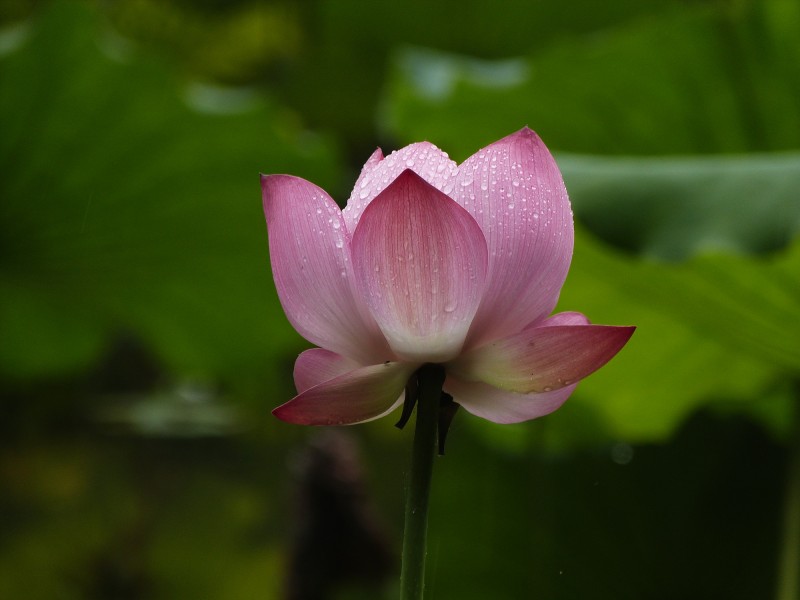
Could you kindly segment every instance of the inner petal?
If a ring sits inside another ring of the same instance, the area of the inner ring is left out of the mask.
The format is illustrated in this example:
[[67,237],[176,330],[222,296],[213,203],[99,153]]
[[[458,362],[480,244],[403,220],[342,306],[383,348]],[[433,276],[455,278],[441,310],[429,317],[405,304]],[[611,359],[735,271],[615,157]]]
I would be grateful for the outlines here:
[[476,221],[460,206],[412,171],[406,170],[367,207],[353,235],[353,265],[363,298],[394,352],[404,360],[419,362],[445,362],[459,353],[484,291],[487,260],[486,241]]

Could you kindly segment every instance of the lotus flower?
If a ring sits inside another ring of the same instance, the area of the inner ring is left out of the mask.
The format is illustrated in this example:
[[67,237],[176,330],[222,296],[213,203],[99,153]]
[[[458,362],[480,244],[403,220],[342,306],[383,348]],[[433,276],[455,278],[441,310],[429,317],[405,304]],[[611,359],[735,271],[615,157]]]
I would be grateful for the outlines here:
[[290,322],[305,339],[319,347],[300,353],[293,370],[298,395],[273,411],[286,422],[309,425],[341,425],[369,421],[388,414],[402,403],[407,380],[425,363],[439,364],[447,371],[443,391],[470,413],[498,423],[513,423],[540,417],[561,407],[579,381],[601,367],[623,347],[635,328],[593,325],[579,312],[563,312],[551,316],[571,262],[574,234],[571,208],[562,177],[551,154],[534,131],[526,128],[484,148],[459,165],[430,142],[411,144],[385,157],[379,148],[368,160],[343,211],[324,190],[300,178],[287,175],[261,176],[273,275],[280,300]]

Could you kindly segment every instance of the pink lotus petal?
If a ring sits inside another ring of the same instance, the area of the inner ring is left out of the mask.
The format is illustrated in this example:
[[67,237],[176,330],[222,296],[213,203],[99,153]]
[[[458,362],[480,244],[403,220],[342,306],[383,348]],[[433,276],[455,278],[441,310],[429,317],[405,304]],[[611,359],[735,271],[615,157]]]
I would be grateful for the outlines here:
[[470,413],[496,423],[505,424],[522,422],[546,415],[558,409],[567,399],[576,387],[577,383],[548,392],[523,394],[507,391],[479,382],[465,382],[453,377],[448,377],[444,387],[445,391],[454,397],[452,398]]
[[295,385],[299,393],[304,392],[312,387],[363,366],[351,359],[321,348],[314,348],[302,352],[295,361],[294,376]]
[[478,222],[485,235],[489,252],[489,266],[486,295],[476,316],[468,341],[469,348],[517,332],[524,325],[541,320],[552,311],[556,303],[570,264],[573,246],[573,226],[571,208],[561,175],[553,158],[538,136],[526,128],[484,148],[459,166],[452,195]]
[[475,220],[462,208],[411,170],[405,170],[367,207],[353,236],[352,247],[356,278],[372,313],[394,352],[403,359],[418,362],[443,362],[452,358],[460,351],[470,323],[483,294],[487,256],[483,236]]
[[287,422],[305,425],[346,425],[369,421],[388,414],[402,402],[404,389],[409,377],[419,365],[391,362],[355,369],[304,391],[288,402],[272,410],[275,416]]
[[503,389],[520,393],[547,392],[572,384],[587,376],[604,365],[622,348],[631,336],[635,328],[594,325],[578,325],[570,326],[556,325],[526,329],[519,333],[473,350],[462,356],[453,364],[451,372],[464,379],[471,381],[480,381]]
[[367,363],[394,358],[368,310],[352,288],[353,276],[350,254],[350,243],[339,208],[323,190],[300,178],[284,175],[262,176],[263,200],[269,235],[269,244],[273,275],[280,300],[288,318],[296,330],[311,343]]
[[458,165],[434,145],[427,142],[420,142],[405,147],[392,153],[379,162],[375,162],[376,153],[372,155],[365,165],[343,212],[344,218],[350,232],[354,232],[355,228],[368,204],[392,183],[404,170],[411,169],[430,184],[441,191],[448,191],[452,184]]
[[538,324],[538,326],[574,325],[589,325],[590,323],[588,318],[581,313],[572,311],[565,311],[551,316]]
[[[373,172],[380,162],[384,161],[384,156],[381,148],[377,148],[364,164],[354,187],[355,190],[360,190],[369,185],[367,182],[363,187],[361,184],[369,179],[372,172]],[[348,230],[352,233],[352,229]]]

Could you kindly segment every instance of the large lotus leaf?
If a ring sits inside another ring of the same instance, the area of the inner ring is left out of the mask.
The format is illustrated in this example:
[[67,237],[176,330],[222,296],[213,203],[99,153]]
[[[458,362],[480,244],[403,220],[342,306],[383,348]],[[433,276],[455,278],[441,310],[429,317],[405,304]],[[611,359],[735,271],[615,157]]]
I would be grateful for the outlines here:
[[714,10],[693,5],[666,17],[640,19],[601,34],[561,40],[542,50],[531,41],[532,55],[510,60],[484,61],[428,50],[410,48],[397,52],[384,105],[383,125],[402,142],[428,138],[461,159],[500,133],[530,124],[552,149],[593,154],[649,154],[735,152],[791,149],[800,146],[800,106],[796,101],[800,87],[800,19],[796,3],[774,1],[719,5]]
[[[662,14],[682,5],[680,0],[661,0],[657,2],[572,0],[567,11],[559,0],[505,3],[500,10],[482,0],[460,0],[457,5],[449,2],[374,0],[366,11],[363,0],[317,0],[306,12],[309,36],[294,70],[286,74],[286,85],[283,90],[292,106],[297,106],[320,126],[335,128],[350,142],[368,153],[374,147],[372,122],[364,117],[373,113],[386,79],[387,65],[390,55],[399,45],[410,44],[433,47],[450,52],[465,52],[491,58],[513,55],[544,47],[561,38],[569,38],[580,33],[597,34],[612,25],[646,15]],[[415,128],[416,137],[430,135],[435,129]],[[325,90],[325,102],[318,101],[320,89]],[[482,127],[482,123],[470,123],[469,128]]]
[[796,342],[800,333],[800,238],[788,249],[770,257],[738,257],[727,255],[706,255],[676,264],[638,260],[610,248],[583,230],[579,230],[572,268],[561,297],[561,309],[582,309],[597,323],[637,324],[637,331],[624,350],[608,365],[593,375],[578,388],[574,401],[591,407],[617,436],[641,440],[666,437],[693,409],[710,402],[754,413],[779,427],[786,408],[788,378],[800,372],[800,349]]
[[752,155],[679,158],[615,158],[592,156],[559,155],[558,159],[577,215],[597,236],[614,246],[651,257],[668,260],[681,260],[697,254],[720,252],[735,254],[764,253],[784,248],[800,231],[800,203],[797,198],[800,187],[800,153],[773,153]]
[[155,62],[142,58],[100,26],[85,6],[58,2],[16,36],[20,42],[0,60],[0,245],[0,372],[3,376],[26,377],[49,375],[87,366],[116,333],[140,337],[169,367],[212,377],[245,373],[266,379],[271,358],[299,340],[285,321],[271,285],[258,179],[259,172],[293,172],[330,186],[337,168],[329,145],[300,131],[290,113],[245,93],[231,94],[195,85],[182,92],[174,79]]

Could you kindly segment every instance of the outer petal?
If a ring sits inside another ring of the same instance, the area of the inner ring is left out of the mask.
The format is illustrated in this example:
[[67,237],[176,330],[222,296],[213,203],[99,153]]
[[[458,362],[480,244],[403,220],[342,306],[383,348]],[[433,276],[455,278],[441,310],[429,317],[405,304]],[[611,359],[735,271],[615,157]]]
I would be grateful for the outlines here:
[[552,412],[559,408],[573,392],[577,384],[572,384],[550,392],[522,394],[504,390],[479,382],[465,382],[453,377],[448,377],[444,387],[445,391],[453,396],[454,400],[472,414],[497,423],[506,424],[522,422],[543,416]]
[[323,190],[300,178],[284,175],[262,176],[263,203],[268,228],[270,253],[273,275],[280,300],[288,318],[297,331],[310,342],[344,355],[361,360],[365,364],[394,358],[362,300],[354,292],[349,238],[339,208]]
[[372,155],[365,165],[343,212],[344,218],[349,231],[353,232],[368,204],[384,190],[405,170],[411,169],[435,188],[446,193],[452,188],[454,176],[457,170],[457,164],[449,158],[447,154],[428,142],[412,144],[394,152],[379,162],[376,162],[376,152]]
[[304,425],[345,425],[369,421],[383,416],[400,404],[405,386],[409,377],[418,366],[414,364],[392,362],[364,367],[353,370],[306,390],[288,402],[273,410],[275,416],[287,422]]
[[356,277],[372,313],[394,352],[401,358],[414,362],[445,362],[458,354],[483,293],[487,258],[484,238],[475,220],[462,208],[410,170],[406,170],[368,206],[353,236],[353,258]]
[[479,223],[485,235],[489,252],[489,269],[486,295],[478,311],[467,344],[471,347],[518,332],[522,325],[541,320],[553,310],[568,270],[572,255],[574,231],[571,210],[565,186],[555,161],[539,137],[531,129],[526,128],[481,150],[460,165],[452,193],[453,198],[468,210]]
[[363,366],[351,359],[321,348],[314,348],[302,352],[296,360],[294,370],[294,381],[299,394],[304,392],[312,387]]
[[520,393],[547,392],[567,386],[587,376],[604,365],[625,345],[636,328],[595,325],[556,325],[531,328],[468,352],[452,366],[452,372],[458,376],[469,381],[481,381],[503,389]]

